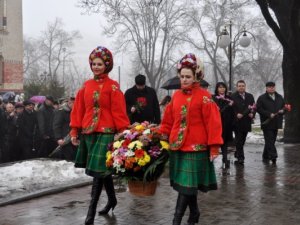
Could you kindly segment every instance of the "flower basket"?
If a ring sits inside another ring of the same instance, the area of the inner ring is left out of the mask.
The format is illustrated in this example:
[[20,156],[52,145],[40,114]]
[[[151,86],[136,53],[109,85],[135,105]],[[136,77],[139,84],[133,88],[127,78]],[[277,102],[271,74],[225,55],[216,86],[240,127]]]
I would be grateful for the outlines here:
[[157,183],[157,179],[162,175],[169,156],[168,152],[169,144],[165,141],[161,141],[157,126],[144,121],[143,123],[131,125],[131,128],[120,133],[115,136],[115,140],[109,147],[106,157],[106,166],[115,174],[128,181],[129,189],[131,193],[136,193],[140,196],[147,196],[155,194],[155,188]]
[[157,185],[157,180],[152,181],[148,182],[144,182],[139,180],[129,180],[128,183],[129,192],[133,194],[133,195],[140,196],[153,196],[155,193]]

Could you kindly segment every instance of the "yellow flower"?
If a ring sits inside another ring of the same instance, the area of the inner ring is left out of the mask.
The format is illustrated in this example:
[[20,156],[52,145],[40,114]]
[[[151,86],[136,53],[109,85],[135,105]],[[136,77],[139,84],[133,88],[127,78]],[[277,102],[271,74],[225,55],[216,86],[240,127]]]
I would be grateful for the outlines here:
[[134,148],[135,144],[138,149],[142,148],[143,144],[142,142],[137,140],[138,141],[135,141],[131,142],[128,146],[128,148],[132,150]]
[[146,161],[144,160],[139,160],[138,163],[139,166],[145,166],[146,165]]
[[114,142],[113,147],[114,148],[116,149],[121,147],[121,146],[124,141],[123,139],[122,141],[118,141]]
[[160,141],[160,143],[162,146],[161,150],[162,149],[164,149],[169,150],[170,146],[168,142],[164,141]]
[[107,157],[106,161],[108,161],[113,158],[112,157],[111,151],[108,151],[106,154],[106,159]]
[[147,163],[150,162],[151,158],[150,157],[147,153],[145,153],[144,158],[143,160]]
[[146,128],[142,125],[138,125],[136,127],[135,125],[135,129],[138,131],[143,130]]

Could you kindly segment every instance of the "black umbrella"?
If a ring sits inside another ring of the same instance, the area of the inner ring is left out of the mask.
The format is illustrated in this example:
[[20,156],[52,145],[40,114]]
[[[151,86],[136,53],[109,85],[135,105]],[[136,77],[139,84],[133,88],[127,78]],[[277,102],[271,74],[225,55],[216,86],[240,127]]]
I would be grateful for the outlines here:
[[[178,76],[174,77],[166,81],[161,87],[162,88],[168,90],[180,89],[181,87],[180,80]],[[206,81],[203,79],[200,82],[200,86],[203,87],[208,87],[210,84]]]
[[180,80],[178,76],[177,76],[175,77],[174,77],[166,81],[161,87],[162,88],[168,90],[180,89],[181,85],[180,84]]

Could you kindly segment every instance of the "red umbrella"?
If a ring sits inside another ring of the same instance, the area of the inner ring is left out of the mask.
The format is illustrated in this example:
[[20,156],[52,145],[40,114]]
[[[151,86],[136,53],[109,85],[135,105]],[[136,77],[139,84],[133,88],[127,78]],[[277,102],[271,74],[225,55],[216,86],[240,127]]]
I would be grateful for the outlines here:
[[43,103],[45,101],[46,97],[44,96],[34,96],[30,98],[31,101],[38,104],[39,103]]

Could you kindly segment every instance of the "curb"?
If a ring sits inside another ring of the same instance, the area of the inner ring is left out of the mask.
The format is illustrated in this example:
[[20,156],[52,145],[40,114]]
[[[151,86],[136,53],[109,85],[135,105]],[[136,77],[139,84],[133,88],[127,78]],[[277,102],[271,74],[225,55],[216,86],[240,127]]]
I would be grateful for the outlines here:
[[0,207],[6,206],[7,205],[14,204],[29,200],[40,197],[57,193],[62,192],[69,189],[83,187],[92,184],[92,181],[85,181],[87,182],[82,182],[73,184],[71,185],[61,186],[57,188],[48,189],[32,193],[19,197],[14,198],[7,201],[0,202]]

